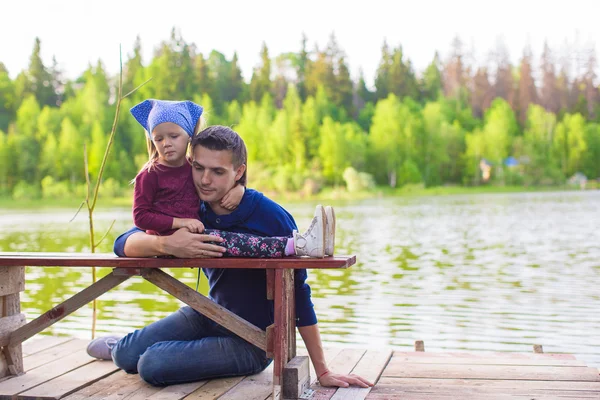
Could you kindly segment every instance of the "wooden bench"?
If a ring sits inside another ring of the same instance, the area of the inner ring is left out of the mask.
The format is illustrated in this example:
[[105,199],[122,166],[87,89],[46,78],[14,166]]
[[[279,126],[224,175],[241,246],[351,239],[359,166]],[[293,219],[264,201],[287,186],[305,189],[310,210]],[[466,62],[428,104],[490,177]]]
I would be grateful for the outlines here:
[[[299,397],[309,381],[307,357],[296,357],[294,291],[294,269],[318,269],[347,268],[356,262],[355,256],[339,256],[317,259],[291,257],[271,259],[227,258],[201,259],[122,258],[109,254],[58,253],[0,253],[0,376],[23,374],[21,343],[55,323],[133,276],[140,276],[174,296],[191,307],[249,342],[266,351],[268,356],[273,358],[273,399]],[[266,297],[274,302],[274,323],[264,331],[207,298],[165,272],[161,268],[242,268],[265,269],[267,276]],[[21,312],[19,293],[25,289],[25,266],[36,267],[62,266],[67,267],[108,267],[113,268],[109,274],[28,323]]]

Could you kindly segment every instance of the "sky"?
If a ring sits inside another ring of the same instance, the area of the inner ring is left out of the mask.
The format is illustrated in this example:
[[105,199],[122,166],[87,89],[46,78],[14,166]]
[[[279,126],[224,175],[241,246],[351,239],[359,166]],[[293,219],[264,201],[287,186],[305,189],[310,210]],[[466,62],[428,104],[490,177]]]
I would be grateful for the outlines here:
[[141,36],[144,64],[151,60],[154,49],[164,40],[168,40],[173,27],[179,29],[185,41],[195,43],[199,51],[206,55],[213,49],[221,52],[229,59],[237,51],[244,78],[249,81],[253,68],[260,62],[259,54],[263,41],[267,44],[271,56],[299,50],[302,34],[307,34],[309,50],[325,47],[332,31],[345,54],[354,79],[363,70],[368,84],[372,84],[379,61],[384,40],[392,47],[401,46],[418,73],[427,67],[437,50],[444,61],[449,56],[452,39],[458,35],[468,49],[472,50],[475,65],[484,64],[500,41],[508,49],[512,63],[517,64],[526,45],[531,46],[535,62],[539,61],[545,39],[553,50],[567,54],[574,64],[594,47],[600,56],[600,0],[505,0],[501,1],[475,0],[388,0],[348,1],[328,0],[280,1],[270,0],[239,1],[127,0],[30,0],[3,2],[0,6],[0,62],[4,63],[13,78],[28,65],[35,37],[40,37],[44,63],[49,66],[54,55],[67,78],[74,79],[100,58],[110,74],[117,73],[119,66],[119,44],[122,48],[124,61],[132,49],[136,36]]

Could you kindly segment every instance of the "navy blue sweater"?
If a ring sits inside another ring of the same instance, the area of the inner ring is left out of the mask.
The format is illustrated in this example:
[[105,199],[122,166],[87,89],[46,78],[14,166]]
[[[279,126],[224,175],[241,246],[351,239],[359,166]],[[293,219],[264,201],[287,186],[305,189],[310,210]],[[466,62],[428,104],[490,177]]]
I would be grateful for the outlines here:
[[[209,281],[209,297],[219,304],[262,329],[273,323],[273,301],[266,300],[266,271],[262,269],[210,269],[202,268]],[[293,217],[282,207],[265,196],[261,193],[251,189],[247,189],[238,207],[231,214],[223,215],[216,215],[207,203],[202,203],[200,209],[200,218],[206,228],[245,233],[261,236],[292,236],[292,230],[297,229]],[[295,270],[295,295],[297,326],[315,325],[317,321],[310,295],[310,286],[306,283],[307,273],[305,269]],[[116,238],[114,245],[114,253],[124,258],[124,246],[127,239],[131,234],[141,231],[137,228],[133,228]]]

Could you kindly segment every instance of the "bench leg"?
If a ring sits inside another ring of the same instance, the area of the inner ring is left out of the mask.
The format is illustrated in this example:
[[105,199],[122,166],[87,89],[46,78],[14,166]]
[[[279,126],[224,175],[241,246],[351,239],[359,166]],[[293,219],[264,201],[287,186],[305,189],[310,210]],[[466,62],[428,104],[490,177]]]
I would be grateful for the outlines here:
[[295,315],[294,292],[294,271],[290,269],[275,269],[274,311],[275,315],[274,328],[274,358],[273,381],[273,400],[281,399],[284,380],[283,372],[286,365],[295,355],[296,351],[295,332]]

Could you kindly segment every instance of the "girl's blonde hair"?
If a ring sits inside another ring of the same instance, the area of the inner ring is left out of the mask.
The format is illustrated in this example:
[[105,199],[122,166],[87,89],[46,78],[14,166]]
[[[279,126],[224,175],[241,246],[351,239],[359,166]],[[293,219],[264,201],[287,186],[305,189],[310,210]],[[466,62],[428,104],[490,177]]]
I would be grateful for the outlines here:
[[[151,172],[155,167],[158,160],[159,155],[154,143],[150,138],[150,134],[145,130],[146,136],[147,148],[149,159],[142,167],[136,176],[145,170]],[[203,113],[200,117],[194,129],[193,136],[195,136],[207,126],[207,122]],[[188,159],[191,158],[191,147],[188,143],[187,151],[187,155]],[[132,184],[135,183],[135,177],[131,182]]]

